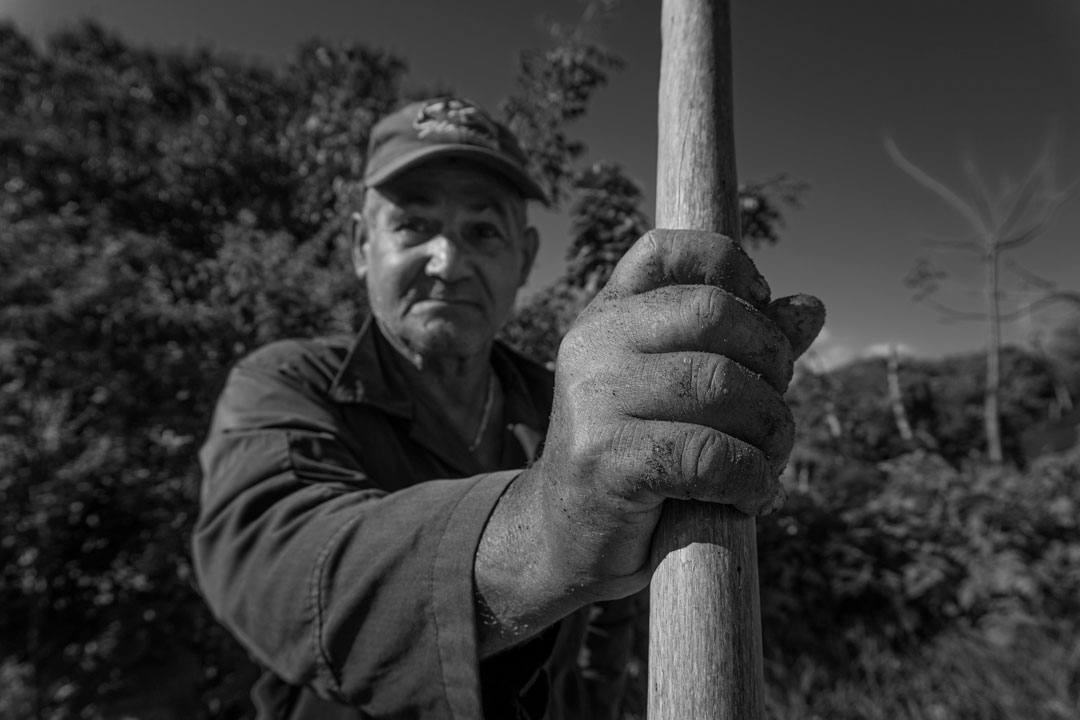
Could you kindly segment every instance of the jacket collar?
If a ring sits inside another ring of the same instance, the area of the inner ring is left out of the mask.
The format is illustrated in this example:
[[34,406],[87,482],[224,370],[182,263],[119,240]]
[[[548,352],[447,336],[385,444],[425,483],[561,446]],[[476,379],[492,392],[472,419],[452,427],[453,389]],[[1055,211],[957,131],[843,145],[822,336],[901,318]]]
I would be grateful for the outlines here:
[[[413,389],[407,383],[399,365],[403,359],[383,336],[373,317],[369,315],[352,343],[345,360],[332,383],[329,392],[332,399],[339,403],[367,405],[399,417],[416,420],[417,404]],[[548,408],[540,409],[534,399],[538,390],[529,387],[522,372],[534,375],[536,370],[525,368],[531,363],[497,340],[491,353],[491,364],[501,384],[504,395],[504,422],[509,425],[523,425],[540,432],[546,429]],[[546,387],[540,394],[548,394]]]

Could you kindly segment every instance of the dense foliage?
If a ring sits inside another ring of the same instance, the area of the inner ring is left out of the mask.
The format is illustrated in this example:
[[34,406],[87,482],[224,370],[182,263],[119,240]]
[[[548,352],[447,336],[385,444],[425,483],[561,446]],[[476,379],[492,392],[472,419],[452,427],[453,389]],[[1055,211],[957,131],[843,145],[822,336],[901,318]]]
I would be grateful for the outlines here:
[[[906,414],[916,437],[915,443],[905,443],[898,432],[887,390],[886,359],[874,358],[857,361],[826,374],[805,372],[791,388],[788,398],[799,420],[800,451],[830,452],[837,457],[867,462],[882,461],[918,447],[935,452],[955,466],[983,453],[985,442],[981,403],[984,395],[985,357],[976,352],[933,360],[907,359],[902,362],[897,375]],[[1015,347],[1005,347],[1002,353],[1003,380],[1001,386],[1002,430],[1005,452],[1013,464],[1023,465],[1027,460],[1023,447],[1024,432],[1045,421],[1058,409],[1059,400],[1055,385],[1056,369],[1043,355]],[[826,415],[831,414],[837,425],[830,431]]]
[[244,715],[251,670],[244,656],[208,615],[192,585],[187,541],[197,502],[196,449],[225,370],[242,352],[281,336],[350,329],[360,306],[334,237],[340,209],[335,179],[357,171],[368,125],[397,99],[402,63],[358,48],[302,47],[287,70],[273,71],[208,55],[167,54],[133,49],[92,24],[53,37],[40,53],[11,26],[0,27],[0,64],[6,76],[0,139],[5,202],[0,210],[0,423],[0,604],[0,639],[7,673],[4,717],[17,717],[18,702],[43,717],[116,712],[135,713],[148,703],[168,703],[183,717]]
[[776,717],[881,718],[1070,718],[1080,711],[1080,557],[1080,450],[1069,455],[1040,458],[1025,471],[975,464],[958,471],[933,454],[909,453],[877,466],[835,472],[793,496],[778,516],[759,521],[764,637],[770,680],[770,707]]
[[795,493],[786,508],[776,517],[761,521],[763,605],[771,656],[808,655],[834,663],[845,663],[854,645],[869,635],[897,648],[910,647],[951,627],[981,628],[1002,641],[1023,628],[1042,625],[1047,630],[1077,629],[1080,609],[1080,457],[1039,459],[1028,471],[976,465],[958,471],[933,455],[915,452],[873,467],[828,477],[808,491]]
[[[628,248],[652,226],[650,220],[641,208],[643,197],[641,190],[616,163],[601,161],[579,170],[573,177],[573,200],[570,207],[571,235],[565,271],[556,281],[527,300],[503,330],[503,338],[537,360],[548,363],[554,362],[560,340],[576,317],[606,283],[615,265]],[[765,181],[746,183],[740,187],[740,215],[743,243],[751,247],[777,242],[783,222],[782,210],[798,207],[807,187],[781,174]]]
[[[188,537],[198,501],[197,451],[213,401],[230,363],[259,344],[287,336],[351,331],[364,311],[364,298],[351,275],[341,232],[373,119],[403,100],[404,62],[357,46],[302,45],[285,67],[269,68],[204,52],[180,53],[134,48],[90,23],[54,36],[39,50],[11,25],[0,25],[0,466],[0,718],[146,717],[239,718],[251,716],[246,694],[256,668],[208,614],[191,582]],[[777,664],[808,657],[834,672],[865,635],[903,652],[954,627],[1017,629],[1017,617],[1051,628],[1076,613],[1076,460],[988,474],[938,463],[922,470],[895,439],[878,372],[868,365],[829,377],[806,375],[791,394],[806,433],[800,445],[825,457],[787,511],[761,525],[767,648]],[[583,163],[584,147],[566,130],[620,60],[597,48],[569,40],[552,49],[523,53],[520,83],[503,109],[522,134],[545,186],[570,207],[572,235],[566,275],[521,308],[505,336],[539,359],[551,361],[569,323],[605,281],[620,253],[648,227],[639,190],[613,162]],[[975,369],[959,361],[910,367],[905,388],[927,382],[933,406],[924,432],[939,444],[932,448],[958,467],[979,439],[966,414],[975,394]],[[798,204],[802,187],[782,177],[743,188],[743,236],[749,244],[777,241],[783,210]],[[1040,413],[1047,395],[1037,361],[1017,354],[1015,401],[1005,412],[1019,426]],[[843,417],[840,437],[822,431],[821,407]],[[900,465],[875,465],[902,455]]]

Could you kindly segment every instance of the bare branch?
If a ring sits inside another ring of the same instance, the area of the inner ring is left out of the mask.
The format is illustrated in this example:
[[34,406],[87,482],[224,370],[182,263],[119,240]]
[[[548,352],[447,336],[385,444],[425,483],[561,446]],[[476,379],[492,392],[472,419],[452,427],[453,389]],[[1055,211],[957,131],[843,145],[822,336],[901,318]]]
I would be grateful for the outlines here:
[[965,173],[977,192],[977,199],[981,201],[979,210],[995,225],[999,225],[1000,217],[1000,204],[990,191],[970,152],[965,152],[962,157],[962,166]]
[[[1037,299],[1012,311],[999,313],[999,321],[1010,322],[1030,314],[1042,308],[1061,302],[1068,303],[1080,308],[1080,291],[1057,291]],[[928,298],[923,298],[919,300],[939,313],[942,320],[948,322],[984,320],[988,317],[987,313],[972,311],[963,311]]]
[[1072,305],[1079,309],[1080,309],[1080,291],[1057,291],[1050,296],[1047,300],[1051,302],[1064,302]]
[[1032,313],[1041,308],[1061,302],[1068,303],[1080,307],[1080,292],[1076,291],[1057,291],[1042,297],[1028,304],[1009,313],[1005,313],[1000,315],[1001,320],[1011,321]]
[[944,200],[965,218],[981,236],[988,237],[991,233],[984,220],[975,209],[947,186],[934,178],[907,159],[901,152],[891,137],[886,137],[884,142],[887,151],[895,164],[915,180]]
[[[1039,155],[1021,186],[1006,218],[997,225],[1000,237],[1007,237],[1015,232],[1014,228],[1026,215],[1033,216],[1024,232],[1027,242],[1032,238],[1031,228],[1038,226],[1045,227],[1068,195],[1068,189],[1059,189],[1055,180],[1055,161],[1060,127],[1054,123]],[[1015,247],[1023,242],[1008,246]]]
[[1030,225],[1018,233],[1006,239],[999,239],[994,241],[994,245],[1001,251],[1005,251],[1012,250],[1025,245],[1029,243],[1041,234],[1045,230],[1050,218],[1039,218]]
[[1007,213],[1001,222],[996,224],[998,233],[1007,235],[1009,230],[1021,220],[1026,213],[1030,212],[1033,206],[1036,191],[1038,186],[1037,179],[1034,173],[1025,178],[1020,186],[1014,188],[1014,192],[1009,193],[1011,201]]
[[1004,235],[1008,235],[1015,225],[1019,223],[1025,214],[1035,214],[1035,223],[1046,223],[1064,199],[1066,194],[1055,189],[1053,179],[1053,159],[1044,153],[1018,190],[1017,195],[1006,218],[998,225],[999,232]]
[[987,314],[982,312],[964,311],[951,307],[930,299],[925,299],[922,301],[941,314],[943,319],[956,321],[963,320],[982,320],[987,318]]
[[924,237],[922,241],[924,245],[935,247],[953,249],[981,253],[983,252],[983,244],[975,240],[955,240]]
[[1024,267],[1014,260],[1009,259],[1004,266],[1013,272],[1024,281],[1030,284],[1045,290],[1055,290],[1057,286],[1055,282],[1048,280]]

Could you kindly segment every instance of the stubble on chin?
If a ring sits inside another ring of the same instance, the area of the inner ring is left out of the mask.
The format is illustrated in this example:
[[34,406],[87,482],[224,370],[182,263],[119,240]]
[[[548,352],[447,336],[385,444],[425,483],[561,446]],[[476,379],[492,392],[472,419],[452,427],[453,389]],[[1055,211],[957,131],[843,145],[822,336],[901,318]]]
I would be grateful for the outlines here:
[[400,338],[412,351],[427,357],[442,357],[449,356],[464,357],[480,351],[485,343],[485,334],[476,323],[468,324],[450,321],[443,318],[425,318],[412,322],[408,322],[401,329]]

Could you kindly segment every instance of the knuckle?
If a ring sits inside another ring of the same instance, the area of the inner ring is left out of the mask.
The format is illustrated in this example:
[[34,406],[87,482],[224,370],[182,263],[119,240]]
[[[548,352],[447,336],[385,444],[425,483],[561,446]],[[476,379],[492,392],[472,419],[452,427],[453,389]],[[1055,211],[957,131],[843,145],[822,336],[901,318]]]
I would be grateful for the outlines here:
[[678,482],[672,462],[675,441],[667,435],[652,433],[644,422],[624,422],[615,428],[608,445],[602,449],[610,461],[610,468],[621,484],[625,496],[639,496],[644,493],[656,496],[668,496],[670,487]]
[[584,371],[571,374],[564,386],[566,396],[570,401],[579,422],[584,426],[589,423],[604,422],[611,410],[619,401],[619,386],[606,372]]
[[569,450],[576,462],[580,463],[584,461],[591,466],[594,459],[602,455],[601,449],[609,445],[613,434],[612,429],[605,427],[598,427],[593,423],[582,422],[575,425],[574,430],[568,439]]
[[637,241],[623,257],[629,274],[642,278],[653,278],[662,272],[667,255],[665,239],[661,231],[650,230]]
[[711,502],[728,503],[743,502],[760,494],[764,479],[770,476],[767,459],[762,452],[725,434],[708,429],[688,436],[684,448],[683,457],[681,497],[688,499],[705,499]]
[[592,417],[590,413],[581,411],[583,407],[579,404],[558,416],[559,426],[549,433],[548,447],[554,452],[545,452],[543,457],[561,462],[565,470],[590,483],[610,475],[626,457],[634,452],[635,442],[634,431],[623,423],[605,422],[603,418]]
[[695,390],[695,398],[705,407],[712,407],[725,402],[731,390],[732,374],[732,363],[724,356],[710,354],[703,357],[693,364],[693,382]]
[[703,478],[711,477],[717,468],[725,464],[730,444],[725,437],[714,431],[702,430],[689,435],[683,447],[681,466],[682,470],[683,490],[685,499],[692,499],[700,496],[699,484]]
[[626,324],[621,322],[622,306],[617,302],[598,303],[594,302],[579,315],[565,332],[559,344],[557,355],[560,359],[574,355],[581,357],[581,362],[588,364],[589,359],[597,357],[597,349],[607,348],[620,337],[621,328]]
[[721,318],[726,301],[726,294],[716,286],[707,285],[696,289],[689,295],[688,311],[690,315],[690,320],[703,327],[714,324]]
[[636,453],[642,444],[643,439],[639,423],[623,422],[617,424],[613,427],[609,438],[608,447],[611,453],[618,457]]
[[588,308],[576,318],[567,330],[562,339],[559,345],[560,354],[564,349],[573,348],[583,340],[583,336],[587,336],[594,331],[592,327],[596,311],[592,308]]
[[662,249],[662,238],[665,232],[664,230],[656,229],[651,229],[642,236],[638,241],[647,254],[654,255],[659,253]]

